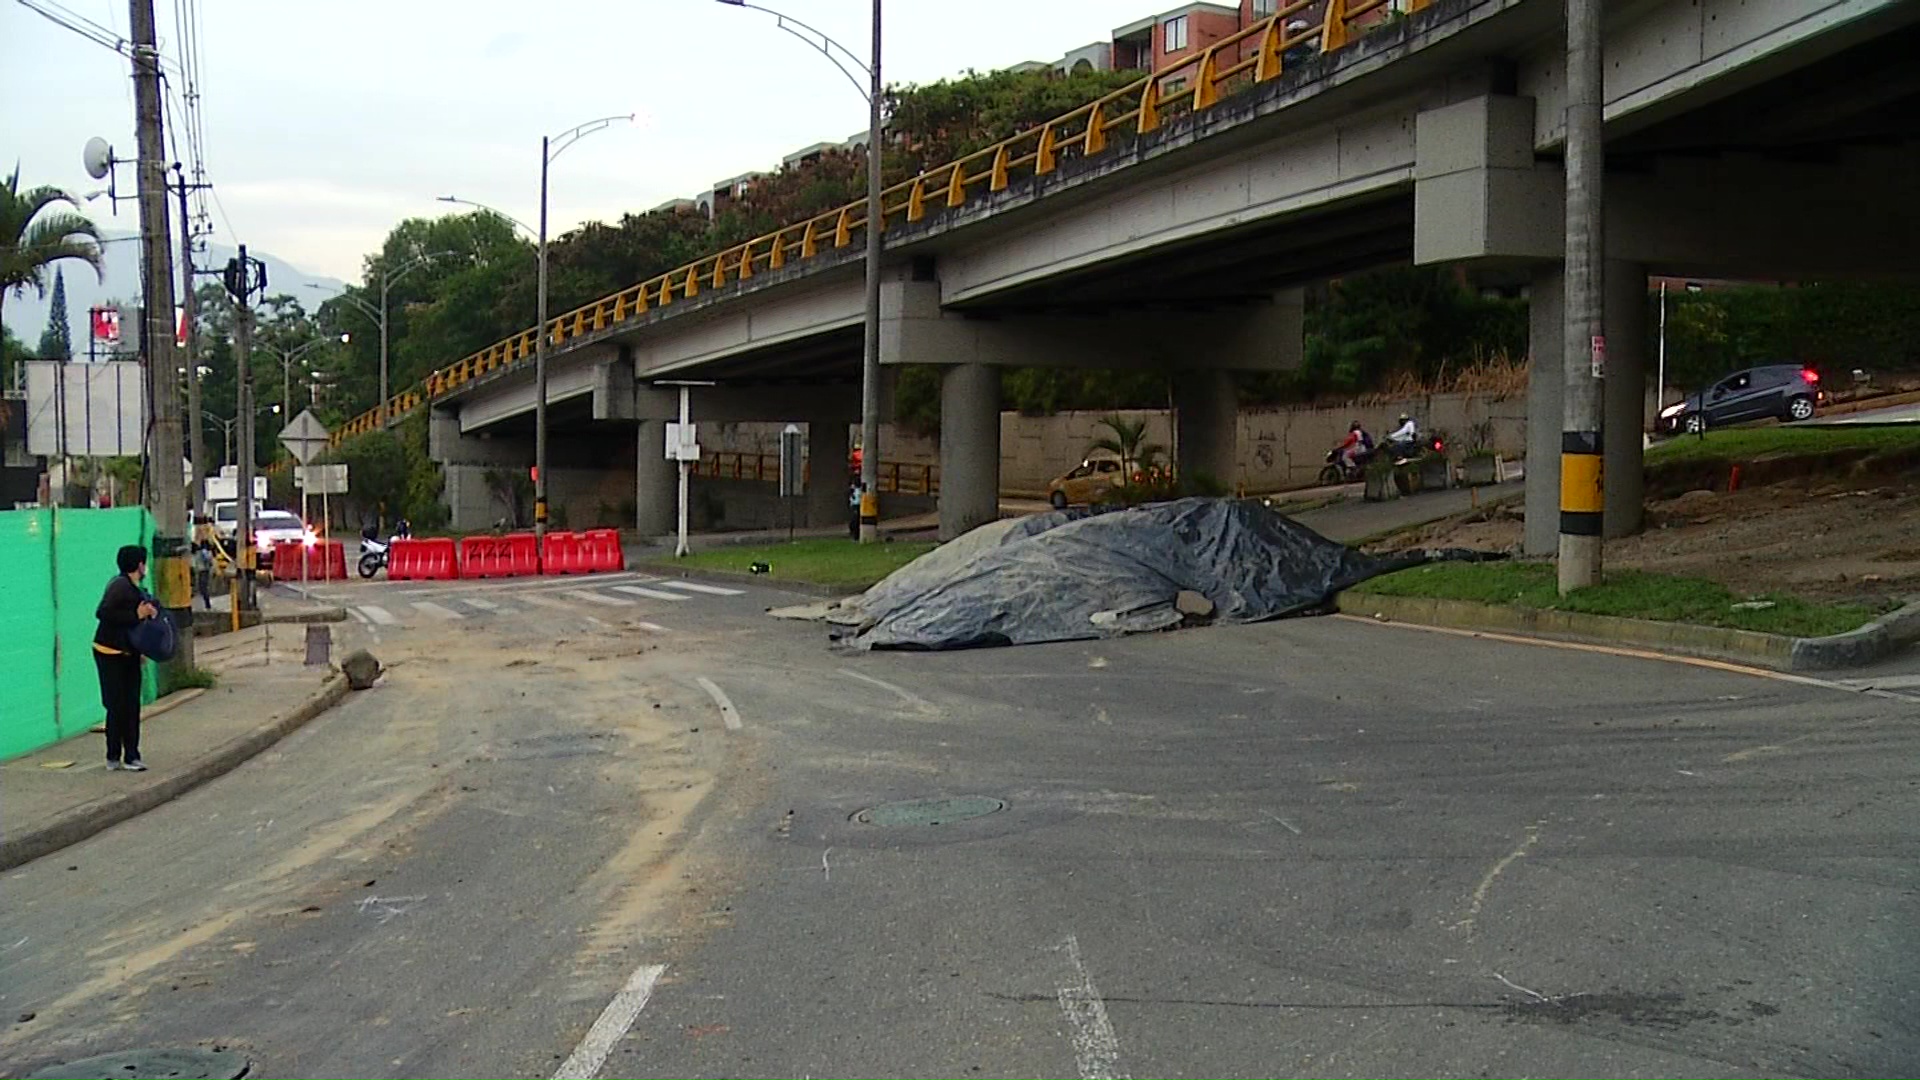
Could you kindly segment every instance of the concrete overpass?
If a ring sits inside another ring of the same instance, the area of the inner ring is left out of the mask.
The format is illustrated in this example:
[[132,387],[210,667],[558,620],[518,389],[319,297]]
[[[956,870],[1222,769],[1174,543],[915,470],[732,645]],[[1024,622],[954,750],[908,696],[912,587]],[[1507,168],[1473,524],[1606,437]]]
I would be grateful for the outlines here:
[[[1301,286],[1391,262],[1464,265],[1485,280],[1527,284],[1533,302],[1528,548],[1551,551],[1558,500],[1563,44],[1558,0],[1440,0],[1305,63],[1275,72],[1258,50],[1285,43],[1251,35],[1221,53],[1219,99],[1184,110],[1144,91],[904,184],[888,198],[881,362],[942,365],[942,533],[951,535],[993,516],[998,482],[999,366],[1156,367],[1174,376],[1182,466],[1233,480],[1231,371],[1290,367],[1301,358]],[[1608,428],[1628,432],[1641,426],[1647,273],[1792,278],[1916,272],[1920,158],[1920,4],[1899,0],[1643,0],[1606,7]],[[672,499],[662,428],[676,402],[652,380],[701,379],[720,384],[697,395],[697,420],[808,420],[813,460],[842,461],[858,402],[861,267],[856,206],[662,277],[555,320],[550,399],[555,504],[631,491],[641,529],[664,529]],[[446,464],[455,519],[474,524],[476,469],[531,461],[531,331],[429,379],[436,458]],[[1619,437],[1608,444],[1608,533],[1639,528],[1639,440]],[[845,493],[824,483],[813,512],[839,516]]]

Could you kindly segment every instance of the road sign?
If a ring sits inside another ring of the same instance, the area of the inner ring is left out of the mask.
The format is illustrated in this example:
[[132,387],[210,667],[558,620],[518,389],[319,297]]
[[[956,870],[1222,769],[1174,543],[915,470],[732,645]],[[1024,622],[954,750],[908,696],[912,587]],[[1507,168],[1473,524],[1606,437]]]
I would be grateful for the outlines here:
[[302,465],[308,464],[326,448],[330,439],[330,434],[324,425],[307,409],[294,418],[280,433],[279,440],[289,450],[296,462]]
[[346,494],[348,490],[349,473],[347,464],[304,465],[295,467],[295,483],[305,494],[334,495]]
[[697,424],[667,422],[666,427],[666,439],[665,456],[667,460],[691,463],[698,463],[701,457],[701,448],[697,440]]

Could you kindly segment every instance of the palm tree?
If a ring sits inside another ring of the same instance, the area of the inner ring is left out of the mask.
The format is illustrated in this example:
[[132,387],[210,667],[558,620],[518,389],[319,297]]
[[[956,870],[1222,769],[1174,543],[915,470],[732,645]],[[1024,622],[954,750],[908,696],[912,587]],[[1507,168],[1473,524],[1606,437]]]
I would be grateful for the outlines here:
[[1117,414],[1111,414],[1099,420],[1099,425],[1108,429],[1112,434],[1091,440],[1088,451],[1104,451],[1117,455],[1121,461],[1123,475],[1132,478],[1136,465],[1143,469],[1151,467],[1165,451],[1164,447],[1146,441],[1148,425],[1146,419],[1130,420]]
[[30,286],[42,297],[47,292],[46,268],[62,259],[76,259],[91,265],[100,276],[103,265],[98,230],[92,222],[80,214],[61,210],[48,211],[56,203],[79,206],[71,195],[55,187],[43,186],[19,192],[19,165],[0,185],[0,306],[9,294],[22,293]]

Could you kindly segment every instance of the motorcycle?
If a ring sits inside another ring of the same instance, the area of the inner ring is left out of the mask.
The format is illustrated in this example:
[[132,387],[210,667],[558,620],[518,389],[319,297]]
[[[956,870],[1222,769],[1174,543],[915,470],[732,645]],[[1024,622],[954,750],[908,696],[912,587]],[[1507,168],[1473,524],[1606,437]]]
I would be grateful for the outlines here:
[[[1331,449],[1325,457],[1326,464],[1319,474],[1318,483],[1322,486],[1364,482],[1368,465],[1378,456],[1385,454],[1396,468],[1416,463],[1429,454],[1444,455],[1444,441],[1436,435],[1418,441],[1389,443],[1380,447],[1356,452],[1351,463],[1344,459],[1339,448]],[[1397,479],[1396,483],[1404,489],[1410,488],[1410,481]],[[1410,490],[1402,490],[1409,495]]]
[[1363,481],[1366,468],[1375,453],[1372,449],[1356,451],[1351,462],[1342,456],[1342,449],[1336,448],[1329,451],[1326,456],[1326,464],[1318,476],[1319,486],[1330,486]]
[[358,562],[358,572],[363,579],[372,579],[388,565],[390,549],[394,540],[411,538],[410,528],[403,522],[390,539],[383,542],[374,534],[363,533],[360,540],[360,552]]
[[390,544],[371,537],[363,537],[360,542],[360,551],[358,563],[358,572],[363,579],[373,579],[387,564]]

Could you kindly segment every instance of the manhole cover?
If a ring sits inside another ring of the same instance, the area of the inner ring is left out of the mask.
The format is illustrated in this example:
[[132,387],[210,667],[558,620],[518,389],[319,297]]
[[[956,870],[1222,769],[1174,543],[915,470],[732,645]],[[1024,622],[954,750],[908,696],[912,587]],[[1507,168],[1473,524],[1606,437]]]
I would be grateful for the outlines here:
[[1006,805],[1002,800],[981,796],[904,801],[882,804],[856,813],[852,819],[861,823],[880,826],[939,825],[987,815],[1004,809]]
[[243,1055],[231,1052],[190,1049],[142,1049],[101,1055],[55,1065],[30,1074],[29,1080],[100,1080],[104,1078],[124,1078],[128,1080],[236,1080],[247,1075],[252,1063]]

